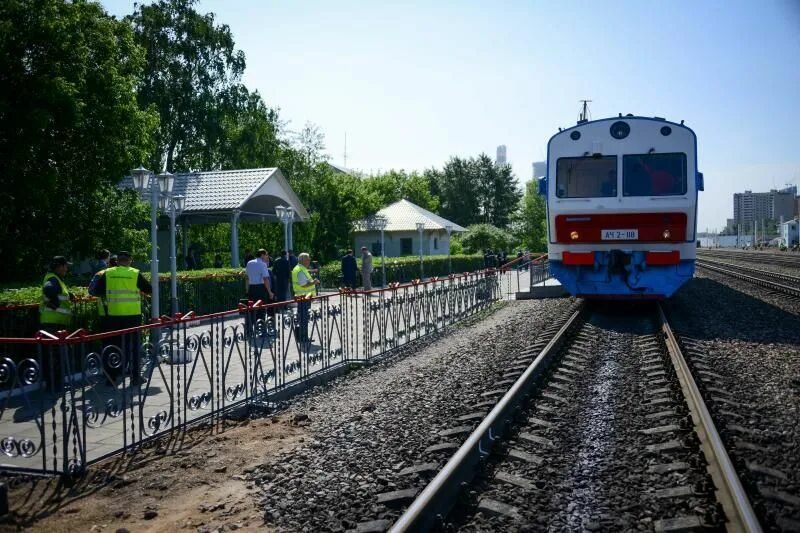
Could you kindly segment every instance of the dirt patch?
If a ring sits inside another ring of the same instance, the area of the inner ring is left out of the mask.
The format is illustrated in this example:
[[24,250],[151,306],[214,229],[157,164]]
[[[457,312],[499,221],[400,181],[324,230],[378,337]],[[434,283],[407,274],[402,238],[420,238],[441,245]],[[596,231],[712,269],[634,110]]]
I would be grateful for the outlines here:
[[91,467],[87,475],[69,488],[55,479],[16,478],[8,480],[11,513],[0,526],[1,531],[26,530],[56,532],[60,531],[157,532],[183,530],[210,531],[265,531],[263,512],[256,507],[254,488],[247,480],[247,473],[273,455],[293,449],[305,440],[307,422],[283,415],[196,428],[171,441],[161,442],[139,452],[107,460]]

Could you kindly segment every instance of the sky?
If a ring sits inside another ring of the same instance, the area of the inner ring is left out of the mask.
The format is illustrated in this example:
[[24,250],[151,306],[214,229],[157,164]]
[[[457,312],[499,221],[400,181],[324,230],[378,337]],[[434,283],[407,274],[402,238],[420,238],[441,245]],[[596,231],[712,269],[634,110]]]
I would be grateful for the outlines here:
[[[261,94],[295,132],[311,121],[325,134],[327,151],[333,163],[344,164],[346,134],[347,167],[371,173],[393,169],[419,170],[441,166],[452,156],[494,155],[497,145],[507,145],[508,159],[521,183],[531,178],[531,162],[546,159],[546,142],[559,128],[575,125],[582,99],[591,99],[590,117],[596,119],[630,113],[685,121],[698,135],[698,165],[705,177],[706,190],[700,196],[699,229],[722,229],[732,214],[732,193],[747,190],[762,191],[800,183],[800,84],[800,0],[637,1],[376,1],[200,0],[197,10],[215,13],[217,22],[227,24],[247,60],[244,83]],[[106,10],[119,18],[134,11],[132,0],[101,0]]]

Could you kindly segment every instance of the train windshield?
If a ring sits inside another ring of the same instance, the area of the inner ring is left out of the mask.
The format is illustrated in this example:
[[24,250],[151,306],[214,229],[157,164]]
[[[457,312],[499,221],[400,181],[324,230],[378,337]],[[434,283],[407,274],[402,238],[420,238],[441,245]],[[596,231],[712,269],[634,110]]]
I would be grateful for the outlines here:
[[684,153],[661,153],[655,154],[627,155],[623,156],[623,196],[663,196],[684,195],[687,191],[687,159]]
[[556,197],[561,198],[586,198],[615,197],[617,193],[617,156],[604,156],[599,158],[593,157],[559,158],[557,164]]

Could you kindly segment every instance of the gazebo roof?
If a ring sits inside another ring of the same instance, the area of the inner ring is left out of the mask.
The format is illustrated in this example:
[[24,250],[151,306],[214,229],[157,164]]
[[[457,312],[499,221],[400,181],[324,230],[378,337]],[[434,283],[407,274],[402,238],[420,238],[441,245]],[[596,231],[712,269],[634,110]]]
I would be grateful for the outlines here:
[[[241,220],[251,219],[277,220],[275,207],[282,205],[293,208],[296,220],[308,220],[308,213],[278,167],[239,170],[176,173],[173,194],[186,196],[185,208],[181,215],[183,219],[212,222],[219,220],[229,221],[232,211],[239,210]],[[120,187],[130,188],[134,185],[129,175],[120,183]]]
[[[429,211],[405,199],[402,199],[376,212],[376,216],[381,216],[387,218],[387,224],[385,231],[389,232],[398,231],[417,231],[416,223],[424,223],[424,230],[445,230],[447,226],[451,226],[451,232],[463,232],[467,230],[459,225]],[[372,231],[369,218],[358,222],[356,226],[356,232]]]

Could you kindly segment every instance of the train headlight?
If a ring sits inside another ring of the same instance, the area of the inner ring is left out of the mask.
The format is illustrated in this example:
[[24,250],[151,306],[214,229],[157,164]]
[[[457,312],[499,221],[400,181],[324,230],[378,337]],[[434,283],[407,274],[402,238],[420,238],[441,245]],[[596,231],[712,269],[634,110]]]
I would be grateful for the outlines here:
[[570,234],[570,238],[573,240],[578,240],[579,238],[579,233],[576,231],[572,231]]
[[671,237],[671,233],[669,229],[665,229],[662,234],[664,239],[668,239]]

